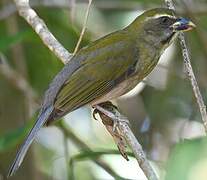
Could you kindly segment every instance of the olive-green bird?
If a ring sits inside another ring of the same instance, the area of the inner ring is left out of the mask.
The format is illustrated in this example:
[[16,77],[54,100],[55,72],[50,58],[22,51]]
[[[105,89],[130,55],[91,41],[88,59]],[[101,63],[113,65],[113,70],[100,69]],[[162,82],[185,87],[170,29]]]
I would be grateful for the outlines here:
[[112,33],[93,42],[86,47],[80,49],[57,75],[51,83],[45,94],[44,100],[37,121],[21,147],[9,171],[8,176],[13,175],[20,166],[29,147],[42,126],[62,117],[72,111],[85,105],[94,105],[117,98],[131,90],[151,72],[158,62],[159,58],[163,52],[171,43],[179,31],[187,31],[195,27],[193,23],[187,19],[180,17],[174,17],[174,12],[171,10],[163,8],[158,8],[156,9],[148,10],[134,20],[130,25],[123,29]]

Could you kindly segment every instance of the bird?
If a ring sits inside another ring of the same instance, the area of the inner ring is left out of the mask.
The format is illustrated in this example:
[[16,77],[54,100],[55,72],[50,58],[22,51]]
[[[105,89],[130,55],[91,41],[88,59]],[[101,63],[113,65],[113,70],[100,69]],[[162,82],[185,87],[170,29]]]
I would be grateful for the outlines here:
[[187,18],[175,16],[175,11],[165,8],[155,8],[153,9],[147,10],[140,15],[130,24],[124,28],[111,33],[99,39],[80,49],[53,79],[45,93],[41,108],[36,122],[21,146],[8,172],[8,177],[14,175],[14,174],[20,166],[31,144],[35,138],[39,130],[44,126],[56,121],[65,115],[83,106],[88,105],[92,106],[115,99],[125,94],[131,90],[141,81],[154,69],[158,62],[160,57],[164,51],[175,39],[179,32],[184,31],[188,31],[195,28],[195,24]]

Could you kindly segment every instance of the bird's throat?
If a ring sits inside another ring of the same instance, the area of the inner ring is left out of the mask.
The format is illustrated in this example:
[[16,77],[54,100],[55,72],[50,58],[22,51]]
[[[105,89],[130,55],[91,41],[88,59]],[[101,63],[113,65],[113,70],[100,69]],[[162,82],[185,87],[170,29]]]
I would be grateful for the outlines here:
[[174,31],[172,34],[165,39],[164,39],[160,42],[164,45],[166,45],[167,43],[167,45],[171,43],[172,40],[176,33]]

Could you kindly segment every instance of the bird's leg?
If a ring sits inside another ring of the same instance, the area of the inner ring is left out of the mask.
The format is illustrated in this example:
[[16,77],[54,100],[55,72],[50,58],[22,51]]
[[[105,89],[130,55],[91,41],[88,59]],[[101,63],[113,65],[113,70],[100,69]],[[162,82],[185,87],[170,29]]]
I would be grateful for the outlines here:
[[[119,122],[124,122],[128,124],[129,124],[129,123],[128,119],[121,114],[119,113],[117,116],[118,107],[113,104],[109,101],[106,102],[98,104],[98,106],[100,106],[104,109],[114,114],[114,117],[112,118],[102,118],[103,124],[106,125],[113,126],[113,131],[115,131],[115,129],[116,129]],[[98,113],[101,116],[105,115],[106,117],[106,115],[95,107],[93,108],[95,108],[93,112],[93,118],[97,120],[96,116],[94,116]]]
[[[111,112],[113,112],[113,108],[118,109],[118,108],[109,101],[102,103],[98,104],[98,105],[107,110]],[[98,115],[102,116],[104,115],[101,111],[96,108],[96,106],[93,106],[94,110],[93,111],[93,117],[96,121],[97,120],[96,115],[96,114],[100,114]],[[113,119],[109,118],[105,118],[102,120],[104,125],[114,126],[113,125]]]
[[96,117],[96,116],[99,112],[99,110],[95,108],[94,108],[92,113],[93,119],[98,120]]

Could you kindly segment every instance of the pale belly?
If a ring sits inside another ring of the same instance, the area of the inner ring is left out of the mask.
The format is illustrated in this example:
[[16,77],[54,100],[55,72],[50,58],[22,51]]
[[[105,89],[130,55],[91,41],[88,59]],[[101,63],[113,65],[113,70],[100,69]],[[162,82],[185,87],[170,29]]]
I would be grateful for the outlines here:
[[141,81],[136,78],[138,77],[133,77],[129,79],[124,81],[119,84],[113,89],[108,93],[104,95],[100,98],[99,98],[89,104],[93,105],[108,101],[115,99],[125,94],[134,88],[134,87]]
[[138,76],[135,76],[131,77],[126,80],[125,80],[119,84],[108,93],[97,99],[91,102],[90,105],[93,105],[108,101],[115,99],[125,94],[131,90],[141,81],[139,77],[138,79]]

